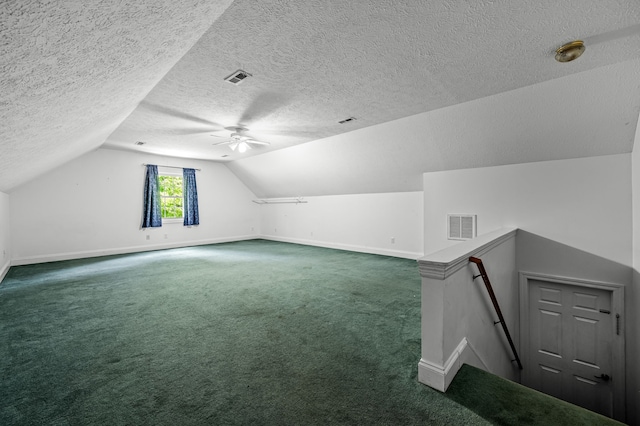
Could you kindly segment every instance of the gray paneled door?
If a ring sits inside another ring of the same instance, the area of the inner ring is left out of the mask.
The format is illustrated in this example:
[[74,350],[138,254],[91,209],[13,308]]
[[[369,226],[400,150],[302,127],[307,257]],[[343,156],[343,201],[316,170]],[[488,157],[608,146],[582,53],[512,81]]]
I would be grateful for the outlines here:
[[616,330],[616,314],[612,309],[612,291],[534,279],[528,279],[528,345],[527,362],[523,371],[523,384],[530,387],[607,416],[613,417],[614,384],[616,379],[613,369],[613,341]]

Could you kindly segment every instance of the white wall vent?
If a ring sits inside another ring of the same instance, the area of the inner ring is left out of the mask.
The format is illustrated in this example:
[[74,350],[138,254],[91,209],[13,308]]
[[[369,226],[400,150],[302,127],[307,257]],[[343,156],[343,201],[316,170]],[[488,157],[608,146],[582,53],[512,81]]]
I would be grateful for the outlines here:
[[237,71],[226,77],[224,80],[231,83],[236,85],[239,84],[245,80],[246,78],[251,76],[252,75],[242,70],[237,70]]
[[447,219],[448,239],[453,240],[468,240],[476,237],[476,215],[458,214],[448,214]]

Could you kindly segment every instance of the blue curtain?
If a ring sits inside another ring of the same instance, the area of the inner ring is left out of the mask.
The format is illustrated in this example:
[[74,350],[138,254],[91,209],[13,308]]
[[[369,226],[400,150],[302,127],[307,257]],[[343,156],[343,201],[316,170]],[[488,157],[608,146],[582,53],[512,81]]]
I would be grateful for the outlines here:
[[142,228],[157,227],[162,227],[160,198],[159,189],[158,170],[156,165],[146,165],[146,175],[144,187],[143,206],[143,211]]
[[184,226],[199,225],[199,220],[198,201],[195,172],[195,169],[183,168],[183,193],[184,201],[183,206]]

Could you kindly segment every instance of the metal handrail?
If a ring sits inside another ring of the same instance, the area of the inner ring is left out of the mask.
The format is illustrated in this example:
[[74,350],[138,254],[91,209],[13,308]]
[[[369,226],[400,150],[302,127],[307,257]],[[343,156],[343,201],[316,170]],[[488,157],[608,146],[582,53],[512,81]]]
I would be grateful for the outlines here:
[[505,321],[498,302],[481,259],[471,256],[468,261],[475,263],[480,273],[481,274],[473,276],[474,281],[478,277],[482,277],[486,288],[500,321],[494,322],[494,325],[500,323],[506,336],[514,355],[515,359],[511,361],[516,361],[520,370],[522,371],[523,367],[514,344]]

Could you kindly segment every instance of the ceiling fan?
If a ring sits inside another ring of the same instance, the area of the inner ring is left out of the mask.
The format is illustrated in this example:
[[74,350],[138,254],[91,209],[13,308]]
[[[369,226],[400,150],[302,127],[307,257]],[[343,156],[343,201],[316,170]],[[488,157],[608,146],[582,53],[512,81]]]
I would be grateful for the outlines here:
[[[247,128],[239,127],[224,128],[232,132],[229,137],[224,138],[228,140],[212,144],[215,146],[222,145],[228,145],[233,151],[238,150],[238,152],[243,153],[253,148],[252,145],[256,145],[267,146],[271,143],[256,140],[244,134],[249,130]],[[223,137],[216,135],[210,135],[216,137]]]

